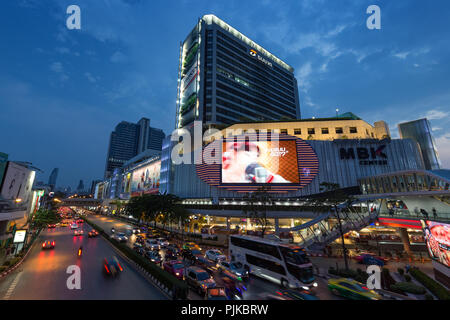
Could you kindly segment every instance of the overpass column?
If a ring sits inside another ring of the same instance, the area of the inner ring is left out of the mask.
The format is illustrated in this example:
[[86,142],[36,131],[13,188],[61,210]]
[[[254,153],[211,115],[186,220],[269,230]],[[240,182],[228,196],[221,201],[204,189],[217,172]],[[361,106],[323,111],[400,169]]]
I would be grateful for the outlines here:
[[403,243],[404,251],[410,256],[412,256],[413,255],[411,250],[410,243],[408,235],[406,228],[397,228],[398,233],[400,236]]
[[278,237],[280,233],[279,226],[279,218],[274,218],[275,229],[275,233]]

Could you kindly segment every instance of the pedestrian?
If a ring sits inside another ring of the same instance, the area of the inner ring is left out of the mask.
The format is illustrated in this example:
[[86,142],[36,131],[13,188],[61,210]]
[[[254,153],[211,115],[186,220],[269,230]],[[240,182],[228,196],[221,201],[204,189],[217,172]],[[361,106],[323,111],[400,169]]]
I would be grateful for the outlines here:
[[407,272],[408,274],[411,267],[408,263],[405,267],[406,274]]
[[433,206],[432,211],[434,220],[435,219],[437,219],[437,212],[435,208]]
[[389,210],[389,214],[390,216],[394,216],[394,211],[391,207]]

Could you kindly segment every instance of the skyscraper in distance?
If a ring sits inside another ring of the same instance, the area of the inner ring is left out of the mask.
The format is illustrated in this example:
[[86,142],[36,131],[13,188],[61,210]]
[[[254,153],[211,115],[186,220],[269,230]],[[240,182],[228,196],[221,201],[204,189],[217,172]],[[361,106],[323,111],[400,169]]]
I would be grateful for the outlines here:
[[132,123],[124,121],[119,123],[111,134],[108,148],[108,152],[106,160],[104,178],[109,178],[115,169],[124,166],[122,165],[135,156],[149,149],[157,151],[161,151],[162,145],[162,141],[165,137],[164,132],[160,129],[150,127],[150,120],[147,118],[142,118],[136,123]]
[[179,75],[176,116],[176,128],[190,126],[196,119],[206,124],[230,124],[242,121],[261,120],[300,119],[300,111],[297,82],[294,76],[294,69],[283,61],[214,15],[206,15],[201,18],[182,44],[180,48]]
[[56,183],[59,171],[59,168],[54,168],[51,173],[48,180],[48,185],[52,188],[50,189],[54,190],[56,186]]
[[418,143],[419,145],[426,169],[429,170],[435,170],[440,169],[440,163],[438,154],[437,150],[432,134],[432,130],[431,126],[429,122],[426,118],[416,120],[402,123],[398,124],[398,128],[400,136],[400,138],[404,139],[408,138]]

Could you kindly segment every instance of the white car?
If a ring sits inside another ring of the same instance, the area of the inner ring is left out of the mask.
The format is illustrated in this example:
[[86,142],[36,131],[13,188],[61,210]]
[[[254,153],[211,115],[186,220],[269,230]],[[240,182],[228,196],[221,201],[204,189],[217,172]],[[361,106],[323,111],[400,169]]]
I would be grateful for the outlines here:
[[226,260],[226,256],[219,250],[215,249],[210,249],[205,252],[205,256],[206,258],[215,262],[222,260]]
[[152,250],[160,250],[161,248],[161,246],[159,242],[155,239],[147,239],[145,243],[146,247]]
[[170,245],[168,244],[170,244],[168,240],[164,238],[157,238],[157,240],[161,247],[166,247]]
[[70,229],[78,229],[78,224],[74,223],[73,224],[72,223],[70,227],[72,228]]

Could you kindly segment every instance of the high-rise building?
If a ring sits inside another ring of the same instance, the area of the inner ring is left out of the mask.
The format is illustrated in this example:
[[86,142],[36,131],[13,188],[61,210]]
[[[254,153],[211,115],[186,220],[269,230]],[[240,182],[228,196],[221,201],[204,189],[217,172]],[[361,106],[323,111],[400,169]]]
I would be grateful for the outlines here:
[[59,172],[59,168],[54,168],[51,173],[48,180],[48,184],[51,188],[53,190],[55,188],[58,174]]
[[206,125],[223,124],[230,124],[242,121],[261,120],[300,119],[300,111],[297,82],[294,76],[294,69],[271,53],[214,15],[205,15],[199,21],[180,47],[179,76],[177,99],[176,122],[176,128],[189,126],[196,120],[203,121]]
[[77,192],[83,192],[85,189],[83,180],[80,180],[78,185],[77,188]]
[[150,120],[146,118],[142,118],[136,123],[132,123],[124,121],[119,123],[111,134],[105,168],[104,178],[109,178],[116,167],[119,168],[130,159],[143,152],[149,149],[157,151],[161,151],[162,145],[162,141],[165,136],[164,132],[160,129],[150,127]]
[[429,170],[433,170],[440,169],[440,163],[435,143],[432,135],[432,131],[431,126],[429,122],[426,118],[416,120],[402,123],[398,124],[398,128],[400,136],[400,138],[404,139],[408,138],[418,143],[420,148],[423,159],[425,165],[425,169]]

